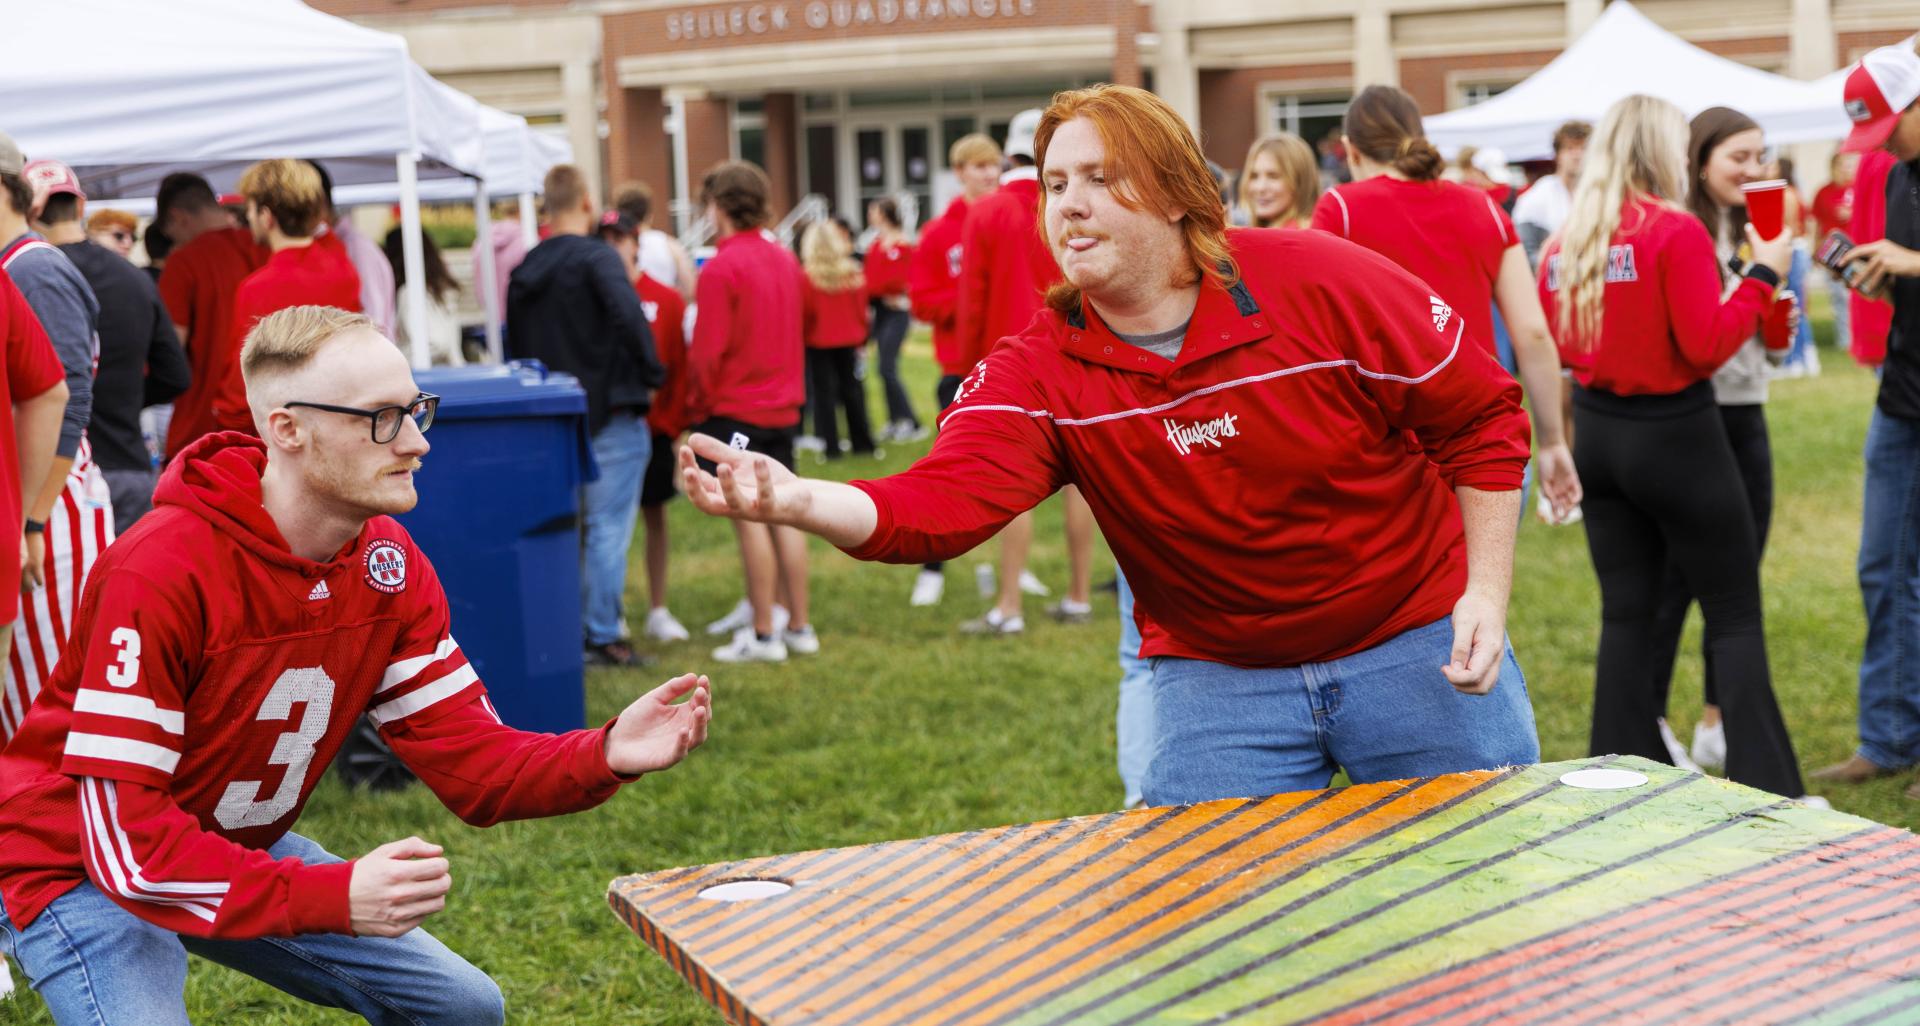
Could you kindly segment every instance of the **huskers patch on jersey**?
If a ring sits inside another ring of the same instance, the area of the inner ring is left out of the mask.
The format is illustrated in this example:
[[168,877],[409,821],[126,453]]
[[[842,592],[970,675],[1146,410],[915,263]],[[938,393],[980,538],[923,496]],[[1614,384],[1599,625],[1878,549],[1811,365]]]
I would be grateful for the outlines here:
[[404,590],[406,585],[407,561],[404,549],[396,542],[385,539],[377,539],[370,542],[365,551],[366,583],[375,590],[394,595]]

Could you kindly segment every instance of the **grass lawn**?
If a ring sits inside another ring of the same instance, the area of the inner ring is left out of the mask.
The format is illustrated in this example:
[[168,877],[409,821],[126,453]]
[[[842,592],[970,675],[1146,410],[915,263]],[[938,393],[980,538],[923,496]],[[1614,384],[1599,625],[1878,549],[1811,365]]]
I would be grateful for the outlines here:
[[[721,1021],[613,916],[603,898],[609,880],[626,873],[813,848],[886,840],[1111,810],[1122,800],[1113,765],[1117,625],[1112,595],[1096,594],[1094,625],[1063,628],[1046,620],[1030,599],[1027,636],[1009,641],[958,637],[953,625],[982,610],[971,580],[978,554],[949,565],[947,599],[934,610],[907,607],[913,568],[860,565],[815,541],[812,584],[821,655],[776,667],[720,668],[706,658],[707,638],[663,652],[659,672],[595,671],[587,677],[590,718],[598,722],[672,671],[705,670],[715,679],[716,722],[710,741],[687,765],[632,787],[602,808],[575,817],[473,830],[461,824],[422,789],[380,796],[349,792],[328,776],[298,828],[343,856],[413,833],[447,845],[457,883],[448,909],[429,928],[501,982],[514,1022],[553,1024],[709,1024]],[[1859,528],[1861,449],[1875,386],[1873,377],[1827,348],[1825,377],[1777,383],[1771,413],[1779,500],[1764,574],[1774,677],[1804,768],[1843,758],[1854,739],[1855,677],[1864,628],[1853,568]],[[1530,517],[1521,533],[1509,628],[1534,699],[1546,759],[1584,757],[1599,601],[1580,528],[1547,528]],[[674,504],[673,610],[696,631],[732,606],[742,589],[729,528]],[[250,979],[195,960],[188,979],[188,1009],[200,1023],[341,1023],[359,1020],[302,1005]],[[1920,826],[1920,803],[1902,798],[1905,778],[1829,792],[1837,808],[1901,827]],[[1672,706],[1675,729],[1688,738],[1701,701],[1697,616],[1684,648]],[[1041,508],[1034,569],[1058,589],[1066,570],[1057,499]],[[925,447],[890,447],[884,459],[802,468],[851,478],[900,470]],[[930,406],[934,371],[924,333],[908,349],[912,394]],[[48,1023],[36,997],[0,1004],[0,1022]],[[632,608],[645,609],[637,561]],[[1102,555],[1095,579],[1110,576]]]

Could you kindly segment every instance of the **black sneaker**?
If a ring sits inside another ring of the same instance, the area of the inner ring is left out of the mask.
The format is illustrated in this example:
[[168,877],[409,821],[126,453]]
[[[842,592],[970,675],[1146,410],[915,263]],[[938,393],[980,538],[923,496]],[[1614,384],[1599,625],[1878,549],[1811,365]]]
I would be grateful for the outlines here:
[[635,668],[650,666],[655,662],[654,657],[635,651],[632,646],[620,640],[600,645],[585,645],[583,656],[586,666]]

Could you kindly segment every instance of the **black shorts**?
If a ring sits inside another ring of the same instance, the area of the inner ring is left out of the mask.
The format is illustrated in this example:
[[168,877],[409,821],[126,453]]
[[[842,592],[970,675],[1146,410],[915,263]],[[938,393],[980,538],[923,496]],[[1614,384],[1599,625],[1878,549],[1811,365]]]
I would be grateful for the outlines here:
[[652,435],[650,460],[643,476],[640,502],[643,507],[653,507],[662,505],[677,495],[676,482],[677,454],[674,437],[656,433]]
[[[766,455],[790,470],[795,469],[794,442],[798,428],[798,424],[780,428],[767,428],[728,418],[715,417],[696,425],[693,430],[718,439],[723,443],[751,452]],[[708,473],[715,473],[715,463],[700,458],[698,465]]]

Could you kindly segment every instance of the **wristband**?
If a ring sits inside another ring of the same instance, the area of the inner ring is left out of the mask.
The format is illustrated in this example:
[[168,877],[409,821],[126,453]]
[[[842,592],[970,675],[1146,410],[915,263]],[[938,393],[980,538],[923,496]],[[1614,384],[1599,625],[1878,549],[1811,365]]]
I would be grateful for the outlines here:
[[1761,264],[1756,263],[1746,268],[1745,277],[1759,280],[1771,290],[1777,290],[1781,284],[1781,276],[1771,268]]
[[23,534],[31,534],[44,533],[46,526],[44,522],[28,518],[24,522]]

